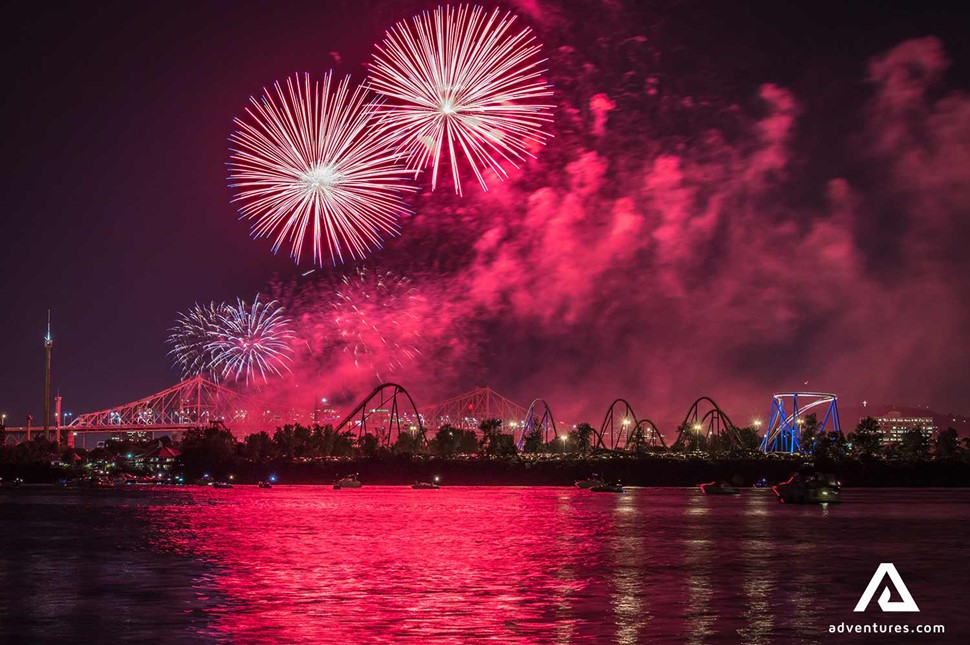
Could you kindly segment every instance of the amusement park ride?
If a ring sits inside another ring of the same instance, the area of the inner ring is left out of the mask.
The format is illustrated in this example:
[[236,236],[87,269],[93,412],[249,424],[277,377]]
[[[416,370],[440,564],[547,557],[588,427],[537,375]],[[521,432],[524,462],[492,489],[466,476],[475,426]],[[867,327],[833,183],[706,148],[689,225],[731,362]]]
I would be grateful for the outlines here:
[[[278,426],[309,421],[295,410],[282,410],[256,397],[212,382],[202,376],[195,376],[160,392],[126,404],[76,416],[67,426],[60,425],[59,398],[53,429],[59,443],[63,437],[70,446],[76,436],[91,433],[143,433],[150,437],[158,433],[178,435],[192,429],[217,425],[229,428],[239,437],[261,431],[273,432]],[[538,436],[546,446],[569,435],[557,426],[550,404],[543,398],[535,398],[527,409],[485,386],[420,410],[406,389],[397,383],[384,383],[376,387],[334,427],[339,432],[348,431],[358,438],[372,433],[380,445],[391,446],[403,432],[427,442],[429,433],[445,425],[467,430],[477,430],[484,419],[501,419],[503,430],[510,432],[520,449],[530,436]],[[593,427],[591,441],[593,449],[641,451],[668,450],[684,452],[729,452],[752,447],[743,445],[740,431],[712,398],[699,397],[688,410],[670,445],[653,420],[638,417],[629,401],[618,397],[610,404],[598,429]],[[841,431],[835,394],[792,392],[773,395],[770,419],[760,449],[766,452],[798,452],[802,418],[805,413],[825,410],[818,431]],[[4,428],[2,441],[15,443],[31,439],[29,420],[26,428]],[[50,332],[44,339],[49,358]],[[49,399],[49,371],[45,388]],[[45,427],[50,412],[45,408]]]

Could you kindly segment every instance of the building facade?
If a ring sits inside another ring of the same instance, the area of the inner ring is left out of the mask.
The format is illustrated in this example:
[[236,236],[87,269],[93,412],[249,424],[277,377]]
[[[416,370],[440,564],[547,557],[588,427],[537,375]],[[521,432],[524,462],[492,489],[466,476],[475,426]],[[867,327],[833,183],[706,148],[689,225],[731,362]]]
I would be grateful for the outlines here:
[[886,415],[876,418],[882,432],[881,443],[884,445],[899,444],[907,433],[915,429],[921,431],[929,440],[936,430],[933,418],[929,417],[914,417],[904,416],[899,410],[890,410]]

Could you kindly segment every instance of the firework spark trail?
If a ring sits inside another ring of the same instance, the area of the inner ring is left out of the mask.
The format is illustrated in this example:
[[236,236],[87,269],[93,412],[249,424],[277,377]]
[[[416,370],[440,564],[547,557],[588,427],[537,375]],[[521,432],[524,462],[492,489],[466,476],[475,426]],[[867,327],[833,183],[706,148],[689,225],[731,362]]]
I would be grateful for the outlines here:
[[369,373],[381,380],[384,376],[405,367],[422,354],[421,346],[430,340],[424,331],[435,324],[432,314],[443,306],[427,296],[411,279],[387,269],[359,267],[350,271],[302,284],[293,283],[280,287],[281,297],[292,317],[306,351],[296,346],[295,369],[312,374],[307,378],[316,378],[323,369],[332,379],[336,373],[343,382],[365,379],[370,383]]
[[482,8],[463,5],[456,8],[449,6],[415,16],[411,26],[403,20],[389,30],[374,56],[369,79],[372,88],[386,101],[378,107],[384,129],[398,144],[415,176],[429,165],[432,170],[432,190],[436,188],[442,155],[448,156],[456,193],[462,193],[458,159],[463,155],[484,191],[488,188],[481,170],[490,168],[501,180],[508,176],[503,161],[514,167],[532,155],[531,148],[544,143],[549,136],[541,128],[552,119],[552,106],[536,102],[553,94],[539,67],[544,61],[537,58],[540,48],[528,27],[517,33],[511,31],[515,16],[495,10],[487,15]]
[[235,119],[238,129],[231,135],[230,179],[242,216],[253,221],[253,237],[274,236],[274,254],[289,239],[291,257],[298,263],[309,236],[314,262],[322,266],[325,253],[334,265],[344,261],[345,252],[351,259],[362,258],[374,248],[381,248],[383,236],[396,234],[398,216],[407,211],[403,196],[414,188],[404,183],[410,175],[379,129],[375,109],[377,104],[368,101],[368,90],[363,85],[350,92],[348,76],[332,87],[332,72],[326,74],[322,83],[310,81],[309,75],[287,79],[285,89],[277,81],[273,91],[265,90],[260,101],[252,96],[246,119]]
[[244,379],[247,385],[258,376],[267,383],[269,375],[281,376],[283,370],[289,371],[288,363],[292,358],[291,343],[295,336],[280,304],[276,301],[261,302],[258,294],[251,305],[238,298],[235,306],[227,305],[222,309],[219,319],[218,337],[210,345],[214,358],[214,366],[220,368],[223,376],[238,381]]
[[373,368],[379,379],[381,370],[395,371],[420,355],[414,343],[420,335],[419,320],[415,311],[416,291],[409,279],[381,269],[370,271],[362,267],[353,274],[345,275],[335,291],[332,303],[335,327],[343,345],[343,350],[352,356],[354,365],[359,368],[363,362]]

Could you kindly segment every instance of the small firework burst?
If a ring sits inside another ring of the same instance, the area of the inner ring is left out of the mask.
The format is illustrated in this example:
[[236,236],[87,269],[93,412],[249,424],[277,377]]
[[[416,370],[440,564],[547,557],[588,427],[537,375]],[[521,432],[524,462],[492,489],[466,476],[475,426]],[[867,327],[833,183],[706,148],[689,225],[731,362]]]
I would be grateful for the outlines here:
[[463,156],[483,189],[487,190],[483,169],[491,169],[501,180],[508,176],[503,163],[516,167],[549,137],[542,129],[552,118],[552,105],[547,104],[553,92],[542,76],[540,48],[529,28],[514,31],[515,16],[497,9],[488,15],[480,6],[441,7],[414,17],[411,23],[400,21],[386,33],[383,43],[377,46],[368,81],[385,102],[377,108],[383,117],[382,126],[407,156],[409,168],[417,174],[422,168],[432,168],[432,189],[436,188],[442,156],[448,156],[456,192],[461,193],[459,158]]
[[346,257],[362,258],[373,249],[381,247],[384,236],[396,234],[398,216],[407,210],[403,196],[414,188],[406,184],[408,173],[375,122],[374,105],[367,100],[368,92],[362,85],[351,91],[348,76],[338,83],[332,82],[332,72],[326,74],[322,83],[296,76],[265,90],[261,99],[253,98],[244,118],[234,120],[238,128],[231,136],[230,179],[242,216],[253,221],[253,237],[273,237],[274,254],[288,240],[291,256],[298,264],[305,247],[312,247],[313,262],[323,266],[325,256],[335,265]]
[[344,276],[336,287],[332,301],[332,320],[339,345],[352,359],[355,366],[373,369],[380,379],[382,372],[393,372],[415,359],[419,354],[415,344],[420,336],[420,321],[416,312],[417,292],[410,279],[386,270],[359,268],[355,272]]
[[211,302],[207,304],[196,304],[187,311],[178,313],[174,326],[169,329],[170,334],[166,341],[171,347],[169,354],[173,359],[183,379],[203,374],[215,376],[212,342],[217,337],[220,320],[226,305]]
[[234,304],[221,303],[197,304],[185,313],[179,313],[167,342],[172,346],[171,353],[184,378],[205,374],[217,379],[250,383],[260,377],[265,383],[271,376],[279,376],[289,369],[288,364],[291,359],[291,344],[295,335],[282,307],[275,301],[263,301],[258,294],[251,305],[240,299]]
[[266,383],[270,375],[277,376],[289,370],[288,363],[292,359],[291,344],[295,335],[279,303],[275,300],[262,302],[258,294],[251,305],[238,298],[235,305],[226,305],[221,312],[217,338],[211,343],[215,364],[226,379],[249,383],[259,377]]

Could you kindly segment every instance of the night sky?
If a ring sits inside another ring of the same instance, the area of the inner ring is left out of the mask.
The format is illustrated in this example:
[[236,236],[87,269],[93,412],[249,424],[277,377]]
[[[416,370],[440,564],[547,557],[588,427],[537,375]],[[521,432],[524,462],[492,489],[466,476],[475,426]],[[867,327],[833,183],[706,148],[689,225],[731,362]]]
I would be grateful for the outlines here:
[[[967,8],[957,15],[951,3],[605,2],[507,1],[542,40],[557,104],[553,141],[513,179],[486,194],[471,185],[461,201],[442,188],[431,195],[424,179],[401,235],[365,263],[408,276],[422,301],[405,315],[421,328],[414,340],[421,357],[388,374],[428,403],[485,383],[523,403],[544,395],[560,416],[596,418],[614,397],[625,396],[652,417],[673,419],[701,394],[711,395],[740,420],[767,413],[771,392],[794,388],[837,392],[849,404],[865,400],[970,412],[970,260],[970,49]],[[348,266],[299,277],[310,267],[270,253],[268,240],[252,240],[237,214],[226,179],[227,140],[250,95],[298,71],[320,76],[328,67],[361,81],[373,46],[391,24],[435,3],[319,0],[311,2],[22,3],[4,5],[4,144],[0,343],[0,408],[13,426],[42,411],[44,334],[48,307],[54,322],[54,388],[75,415],[134,400],[178,381],[164,342],[175,315],[198,301],[225,300],[273,291],[305,322],[320,312],[313,303]],[[289,380],[266,387],[277,396],[308,402],[321,393],[352,399],[367,392],[377,378],[373,367],[349,363],[343,352],[321,350],[298,356]]]

